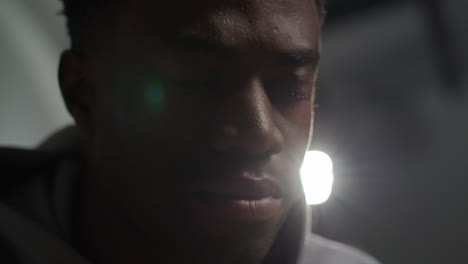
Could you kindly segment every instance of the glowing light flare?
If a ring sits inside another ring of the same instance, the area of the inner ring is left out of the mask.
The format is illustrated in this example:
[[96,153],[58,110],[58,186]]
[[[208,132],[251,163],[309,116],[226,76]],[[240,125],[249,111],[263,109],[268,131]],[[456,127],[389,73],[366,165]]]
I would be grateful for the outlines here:
[[306,154],[300,171],[302,183],[306,198],[307,205],[315,205],[322,204],[328,200],[331,194],[334,180],[333,169],[333,163],[330,157],[326,153],[319,151],[308,151]]
[[155,82],[148,84],[146,88],[145,89],[145,99],[148,104],[153,107],[158,107],[162,105],[164,101],[165,97],[165,93],[162,85],[161,82]]

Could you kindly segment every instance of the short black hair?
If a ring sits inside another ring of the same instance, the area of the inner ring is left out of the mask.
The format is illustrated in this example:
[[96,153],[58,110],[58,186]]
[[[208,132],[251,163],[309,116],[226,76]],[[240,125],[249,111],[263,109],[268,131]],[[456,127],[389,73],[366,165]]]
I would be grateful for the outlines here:
[[[63,13],[66,17],[68,33],[71,41],[71,49],[77,51],[83,51],[85,39],[92,38],[91,32],[92,28],[96,26],[99,17],[104,17],[107,13],[112,5],[117,2],[114,0],[61,0],[63,4]],[[319,8],[320,16],[325,17],[325,0],[315,0]]]
[[96,24],[98,20],[103,14],[106,6],[111,6],[111,1],[107,0],[61,0],[63,4],[63,10],[62,12],[66,19],[66,25],[71,43],[71,49],[77,51],[82,51],[84,47],[84,40],[90,37],[89,32],[92,28],[92,24]]

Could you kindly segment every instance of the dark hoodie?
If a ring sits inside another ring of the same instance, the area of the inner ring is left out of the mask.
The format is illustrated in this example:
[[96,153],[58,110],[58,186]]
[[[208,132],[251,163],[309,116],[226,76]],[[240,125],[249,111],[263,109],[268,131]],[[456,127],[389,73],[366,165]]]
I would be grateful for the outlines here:
[[[71,237],[74,209],[79,197],[80,178],[83,173],[83,145],[76,128],[68,127],[55,134],[48,139],[35,150],[26,150],[6,148],[0,149],[0,263],[5,264],[15,263],[22,264],[84,264],[89,263],[72,245]],[[292,210],[272,249],[271,258],[282,259],[277,263],[292,264],[377,264],[377,261],[364,253],[339,243],[330,241],[305,231],[311,229],[306,227],[305,214],[305,205],[300,205]]]

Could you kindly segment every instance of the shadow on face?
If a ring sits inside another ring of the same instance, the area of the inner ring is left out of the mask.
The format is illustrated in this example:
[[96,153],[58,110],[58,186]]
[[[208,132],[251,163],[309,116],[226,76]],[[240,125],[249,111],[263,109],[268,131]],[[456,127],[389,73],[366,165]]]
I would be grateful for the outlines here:
[[[202,1],[166,2],[137,0],[123,2],[115,9],[110,31],[111,39],[101,39],[102,52],[84,58],[81,72],[85,72],[85,81],[79,84],[73,81],[73,72],[66,74],[72,63],[62,63],[67,81],[61,82],[65,97],[71,93],[69,101],[83,101],[88,104],[88,112],[75,112],[74,117],[88,136],[93,169],[91,182],[98,186],[105,200],[126,213],[126,217],[143,233],[158,241],[165,240],[168,247],[191,248],[189,256],[209,263],[214,259],[228,258],[238,263],[255,263],[265,256],[291,207],[302,198],[298,171],[310,139],[312,119],[315,80],[319,55],[320,20],[316,3],[309,0],[277,1],[268,0]],[[259,213],[241,209],[213,198],[213,193],[234,196],[237,200],[274,199],[275,203]],[[207,211],[207,207],[217,209],[215,213]],[[68,86],[78,91],[67,93]],[[85,97],[80,91],[88,91]],[[204,246],[196,246],[201,240]]]

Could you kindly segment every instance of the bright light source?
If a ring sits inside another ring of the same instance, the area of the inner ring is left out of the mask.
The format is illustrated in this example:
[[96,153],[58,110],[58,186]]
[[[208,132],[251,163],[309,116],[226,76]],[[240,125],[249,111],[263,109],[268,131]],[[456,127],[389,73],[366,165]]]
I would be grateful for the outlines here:
[[333,163],[330,157],[326,153],[318,151],[308,151],[305,156],[300,172],[307,204],[314,205],[322,204],[327,201],[331,194],[334,179],[333,172]]

